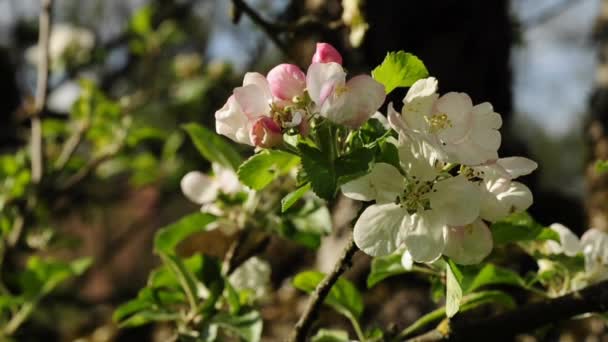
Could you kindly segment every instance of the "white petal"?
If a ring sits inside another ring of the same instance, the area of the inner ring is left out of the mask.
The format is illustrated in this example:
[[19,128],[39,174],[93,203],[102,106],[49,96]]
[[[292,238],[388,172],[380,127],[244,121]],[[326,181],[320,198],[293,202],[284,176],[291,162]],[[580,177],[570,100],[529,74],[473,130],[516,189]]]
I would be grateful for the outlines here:
[[340,64],[332,62],[328,63],[312,63],[307,70],[306,81],[306,85],[309,96],[318,106],[322,105],[321,94],[323,87],[330,83],[344,84],[345,82],[346,74]]
[[517,182],[510,182],[508,188],[503,191],[499,191],[497,187],[492,188],[492,183],[486,180],[482,182],[481,193],[481,205],[480,216],[487,221],[494,222],[503,218],[512,213],[524,211],[529,208],[533,201],[533,197],[531,191],[524,184]]
[[450,121],[450,125],[438,131],[438,134],[442,140],[451,143],[458,143],[467,136],[472,128],[473,122],[473,116],[472,112],[473,108],[472,102],[470,98],[467,94],[463,93],[450,92],[442,96],[436,101],[434,115],[440,115],[445,114]]
[[272,96],[269,84],[266,78],[262,74],[255,72],[247,72],[244,77],[243,82],[243,86],[254,85],[260,89],[264,95],[264,99],[268,100],[272,99]]
[[379,204],[372,205],[365,209],[357,221],[355,225],[353,233],[355,242],[359,249],[369,255],[374,256],[387,255],[393,253],[401,245],[400,234],[400,230],[401,224],[408,212],[394,203]]
[[346,89],[344,95],[344,100],[339,107],[332,110],[328,110],[328,119],[336,123],[341,124],[354,129],[359,127],[369,119],[380,107],[383,103],[386,96],[384,86],[367,75],[359,75],[349,80],[345,85]]
[[445,246],[445,240],[444,231],[446,227],[445,222],[442,217],[430,210],[418,213],[406,217],[403,222],[403,240],[414,261],[419,262],[433,262],[441,256]]
[[446,246],[443,253],[453,259],[457,264],[468,265],[480,263],[492,250],[493,244],[492,235],[488,227],[482,220],[479,219],[471,224],[463,227],[449,227],[447,230],[447,239]]
[[[554,231],[557,232],[560,238],[560,252],[562,252],[568,256],[575,256],[582,251],[582,247],[580,242],[577,236],[569,229],[563,225],[558,223],[553,223],[549,228]],[[547,241],[550,242],[556,242],[554,241]]]
[[417,81],[411,86],[403,100],[404,104],[413,102],[415,100],[421,98],[429,97],[437,92],[438,82],[436,78],[432,77],[428,77]]
[[181,181],[180,184],[182,191],[187,198],[197,204],[204,204],[215,200],[218,192],[217,190],[217,186],[212,178],[198,171],[191,171],[184,176]]
[[418,80],[408,91],[403,101],[404,105],[402,109],[402,116],[407,125],[410,129],[422,132],[428,132],[429,128],[428,122],[428,118],[435,103],[439,96],[436,92],[437,90],[437,80],[430,76],[429,78]]
[[409,129],[401,116],[394,108],[392,102],[388,104],[387,111],[387,117],[389,124],[394,131],[398,132],[404,132],[409,131]]
[[539,166],[536,162],[530,159],[522,157],[509,157],[498,159],[496,163],[504,169],[513,179],[529,174],[535,170]]
[[219,188],[223,193],[228,194],[233,194],[244,190],[243,186],[240,182],[236,173],[232,169],[226,168],[214,163],[212,164],[212,168],[214,172],[215,180]]
[[234,141],[245,144],[253,145],[249,137],[250,125],[249,119],[247,117],[243,112],[233,96],[231,96],[223,107],[215,112],[216,126],[216,131],[217,133],[228,137]]
[[581,238],[581,243],[585,256],[585,268],[588,273],[596,273],[605,271],[608,264],[608,234],[598,229],[591,228],[585,232]]
[[361,201],[370,201],[375,200],[379,203],[385,203],[394,202],[396,198],[405,187],[404,178],[394,166],[384,163],[376,163],[370,173],[347,183],[342,186],[341,189],[344,195],[349,198]]
[[411,270],[413,267],[414,262],[412,256],[409,251],[406,250],[402,255],[401,262],[401,264],[405,270]]
[[270,104],[264,90],[256,85],[250,84],[242,87],[238,87],[234,89],[234,97],[242,109],[243,113],[251,120],[252,120],[269,112],[270,108]]
[[452,226],[463,226],[473,222],[479,216],[480,210],[480,195],[478,186],[470,182],[463,176],[452,177],[438,182],[433,186],[434,191],[429,194],[432,210],[437,212],[444,217],[447,223]]

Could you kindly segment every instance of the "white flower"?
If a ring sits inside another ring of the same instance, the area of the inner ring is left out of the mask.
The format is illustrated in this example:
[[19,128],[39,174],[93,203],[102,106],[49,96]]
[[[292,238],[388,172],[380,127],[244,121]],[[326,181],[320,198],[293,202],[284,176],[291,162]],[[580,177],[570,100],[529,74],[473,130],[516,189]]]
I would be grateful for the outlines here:
[[564,254],[568,256],[575,256],[582,251],[582,247],[578,237],[573,233],[570,229],[563,225],[558,223],[553,223],[549,228],[559,234],[560,240],[559,242],[553,240],[549,240],[545,242],[545,246],[549,254]]
[[512,213],[523,211],[530,207],[533,202],[533,197],[531,192],[528,187],[519,182],[513,181],[517,177],[531,173],[538,166],[535,162],[526,158],[520,157],[511,157],[507,158],[503,158],[491,163],[473,168],[473,175],[482,179],[480,183],[481,197],[481,211],[480,216],[485,220],[492,222],[502,219]]
[[346,184],[342,188],[346,196],[359,200],[375,200],[376,204],[370,206],[362,213],[354,227],[354,238],[358,247],[366,253],[373,256],[390,254],[403,244],[416,262],[430,262],[440,257],[445,247],[448,226],[465,226],[474,222],[479,214],[479,188],[461,175],[454,177],[442,172],[436,158],[439,153],[423,141],[409,140],[399,144],[401,164],[408,177],[402,175],[394,166],[382,163],[377,163],[369,174]]
[[316,111],[322,116],[333,122],[352,128],[358,128],[374,114],[383,103],[386,95],[383,86],[368,75],[359,75],[347,81],[345,72],[340,64],[333,62],[326,63],[313,63],[309,66],[306,77],[306,83],[308,94],[316,106]]
[[240,291],[247,291],[252,294],[254,302],[255,301],[263,300],[269,296],[270,284],[271,268],[268,262],[258,257],[255,256],[250,258],[237,268],[229,277],[230,284],[236,289]]
[[448,156],[450,162],[469,165],[478,165],[498,158],[497,151],[500,145],[501,137],[498,131],[502,124],[501,116],[494,112],[492,106],[487,102],[474,106],[468,94],[451,92],[439,97],[437,93],[437,82],[435,78],[431,77],[419,80],[411,87],[403,101],[404,103],[401,114],[389,107],[389,121],[395,130],[408,134],[412,131],[430,136],[429,140],[441,146]]
[[[95,35],[87,29],[61,23],[53,25],[51,31],[49,38],[49,57],[51,65],[56,68],[61,66],[61,61],[68,52],[77,54],[73,56],[78,60],[86,57],[94,47],[95,41]],[[33,64],[37,64],[39,56],[38,45],[27,48],[25,54],[28,61]]]
[[585,259],[585,271],[589,280],[593,283],[608,279],[608,233],[597,229],[591,228],[585,232],[581,238],[581,243]]

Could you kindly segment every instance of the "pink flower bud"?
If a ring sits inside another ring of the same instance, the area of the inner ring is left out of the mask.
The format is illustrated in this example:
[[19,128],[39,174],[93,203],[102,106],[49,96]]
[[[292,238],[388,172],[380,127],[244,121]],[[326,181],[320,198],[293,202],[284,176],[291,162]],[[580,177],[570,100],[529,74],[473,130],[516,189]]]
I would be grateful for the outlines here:
[[306,86],[306,76],[300,68],[292,64],[280,64],[269,71],[267,78],[272,95],[277,98],[283,100],[290,100],[295,96],[302,95]]
[[327,43],[316,43],[316,51],[312,58],[312,63],[325,63],[334,62],[340,64],[342,64],[343,59],[339,52],[331,45]]
[[250,133],[250,138],[252,143],[256,146],[265,148],[269,148],[281,143],[282,141],[282,134],[280,126],[269,117],[266,116],[262,116],[254,122],[251,128]]

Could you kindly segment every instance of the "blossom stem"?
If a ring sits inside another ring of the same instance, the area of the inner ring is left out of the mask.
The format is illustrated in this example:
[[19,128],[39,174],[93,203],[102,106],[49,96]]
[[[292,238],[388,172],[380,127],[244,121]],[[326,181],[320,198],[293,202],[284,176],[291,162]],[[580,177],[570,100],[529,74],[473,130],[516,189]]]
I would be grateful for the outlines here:
[[302,342],[306,340],[307,333],[321,306],[332,287],[346,269],[350,266],[351,260],[357,249],[352,236],[352,234],[340,257],[336,263],[332,272],[325,277],[321,283],[320,282],[310,297],[306,309],[296,324],[288,341],[293,342]]

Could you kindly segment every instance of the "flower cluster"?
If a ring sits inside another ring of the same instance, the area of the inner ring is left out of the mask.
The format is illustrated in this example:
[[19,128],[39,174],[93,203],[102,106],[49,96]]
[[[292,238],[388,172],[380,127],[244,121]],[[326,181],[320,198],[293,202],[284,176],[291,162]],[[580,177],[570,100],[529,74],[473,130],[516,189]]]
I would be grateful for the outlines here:
[[[545,241],[538,250],[545,255],[537,260],[539,268],[539,278],[548,288],[548,295],[555,297],[560,296],[570,292],[578,290],[595,283],[608,279],[608,233],[594,228],[587,230],[580,239],[568,228],[558,223],[554,223],[549,227],[559,235],[559,242],[551,240]],[[554,256],[564,255],[568,257],[576,257],[582,254],[584,258],[584,266],[580,269],[569,269],[567,264],[554,260]]]
[[225,105],[215,113],[217,132],[237,142],[254,146],[267,148],[282,144],[284,133],[307,135],[310,127],[310,120],[316,116],[321,116],[333,122],[352,128],[357,128],[370,118],[383,103],[385,98],[384,87],[368,75],[360,75],[346,81],[346,74],[342,66],[342,58],[338,51],[327,43],[319,43],[306,74],[297,66],[292,64],[281,64],[270,70],[266,76],[251,71],[245,75],[242,86],[235,88]]
[[497,158],[501,139],[499,131],[502,121],[489,102],[474,106],[468,95],[454,92],[440,96],[437,92],[437,80],[431,77],[417,81],[409,90],[403,101],[401,113],[396,112],[389,104],[388,117],[389,124],[400,136],[393,141],[399,152],[399,165],[377,163],[369,174],[343,185],[342,190],[347,197],[362,201],[376,201],[359,216],[354,228],[355,242],[361,250],[372,256],[385,255],[404,247],[415,262],[432,262],[444,254],[460,264],[477,264],[492,251],[492,237],[488,224],[515,212],[526,210],[532,203],[532,194],[526,186],[516,181],[517,177],[528,174],[538,166],[534,161],[520,157]]

